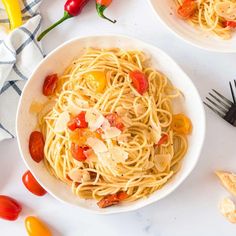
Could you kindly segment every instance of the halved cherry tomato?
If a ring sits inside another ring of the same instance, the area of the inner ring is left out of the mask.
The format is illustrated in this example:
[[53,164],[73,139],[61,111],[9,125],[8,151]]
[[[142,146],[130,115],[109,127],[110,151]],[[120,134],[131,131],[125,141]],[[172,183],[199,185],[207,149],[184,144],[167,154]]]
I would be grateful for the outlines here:
[[22,209],[21,205],[14,199],[8,196],[2,195],[0,195],[0,218],[2,218],[6,220],[13,221],[17,219]]
[[51,74],[53,75],[49,75],[45,78],[43,86],[43,93],[45,96],[49,96],[53,95],[55,91],[57,86],[58,78],[57,74]]
[[92,132],[92,131],[86,128],[84,129],[80,128],[82,129],[77,129],[72,132],[71,132],[70,136],[70,140],[74,143],[77,144],[82,147],[86,145],[87,139],[90,137],[101,139],[101,135],[100,134],[96,132]]
[[129,75],[133,83],[134,88],[142,95],[148,90],[149,86],[148,81],[146,76],[143,72],[139,71],[133,71],[129,73]]
[[184,19],[188,19],[192,17],[196,11],[197,7],[196,2],[195,0],[185,0],[182,5],[178,8],[177,12],[180,17]]
[[70,130],[73,131],[78,128],[87,128],[88,126],[88,124],[85,119],[85,115],[86,113],[84,112],[82,112],[75,117],[70,120],[67,125]]
[[225,21],[224,24],[225,27],[229,27],[233,29],[234,28],[236,28],[236,21]]
[[168,135],[167,134],[163,134],[161,138],[157,144],[155,146],[157,147],[165,143],[168,139]]
[[29,140],[29,151],[31,156],[34,161],[38,163],[42,160],[43,160],[44,156],[44,139],[42,133],[38,131],[35,131],[31,133]]
[[111,194],[104,197],[96,204],[101,208],[105,208],[110,206],[119,204],[121,202],[119,201],[125,200],[128,196],[129,195],[125,192],[121,191],[122,192],[119,192],[115,194]]
[[101,71],[92,71],[94,72],[90,72],[86,74],[85,75],[85,79],[89,87],[96,92],[101,93],[104,91],[107,85],[107,81],[105,73]]
[[32,172],[28,171],[27,172],[26,171],[22,177],[22,181],[27,189],[32,193],[38,196],[42,196],[46,194],[47,193],[41,186],[34,177],[31,173]]
[[88,150],[90,148],[86,147],[82,147],[77,144],[73,143],[72,142],[71,149],[71,153],[74,159],[78,160],[76,161],[80,161],[82,162],[86,160],[87,158],[85,154],[84,155],[84,151]]
[[52,234],[46,225],[40,220],[36,217],[32,216],[28,216],[25,220],[25,225],[27,232],[29,236],[52,236]]
[[173,118],[171,126],[173,130],[177,132],[178,133],[186,135],[190,134],[192,130],[192,124],[189,118],[183,114],[175,114],[177,115],[173,115]]
[[105,116],[105,117],[108,121],[112,127],[115,127],[121,130],[122,131],[123,131],[125,126],[124,125],[122,122],[122,120],[118,115],[117,113],[112,113]]

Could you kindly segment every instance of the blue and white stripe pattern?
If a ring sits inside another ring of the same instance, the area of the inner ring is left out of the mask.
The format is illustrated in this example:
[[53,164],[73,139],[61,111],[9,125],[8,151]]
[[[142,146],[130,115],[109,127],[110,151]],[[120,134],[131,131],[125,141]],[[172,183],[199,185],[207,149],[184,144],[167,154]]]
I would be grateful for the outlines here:
[[25,82],[29,77],[36,66],[43,59],[44,55],[42,51],[41,46],[36,40],[37,35],[39,34],[41,22],[41,17],[37,11],[42,0],[21,0],[21,6],[24,23],[21,27],[9,33],[9,20],[0,0],[0,141],[4,139],[15,137],[15,122],[17,105]]

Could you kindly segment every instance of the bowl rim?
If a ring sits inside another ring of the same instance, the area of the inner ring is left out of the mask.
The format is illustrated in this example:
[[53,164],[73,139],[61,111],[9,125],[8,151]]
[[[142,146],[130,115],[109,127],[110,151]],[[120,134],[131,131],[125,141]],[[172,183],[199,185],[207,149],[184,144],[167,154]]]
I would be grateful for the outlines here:
[[192,162],[192,166],[186,170],[183,174],[181,179],[171,188],[165,192],[162,196],[155,200],[148,202],[144,201],[137,205],[129,206],[122,208],[118,208],[114,207],[109,211],[95,211],[92,209],[80,206],[60,198],[53,192],[46,187],[42,183],[39,178],[34,173],[24,157],[24,153],[21,147],[20,135],[19,130],[19,116],[23,98],[24,94],[27,89],[32,78],[44,62],[50,57],[58,51],[64,47],[75,42],[80,40],[84,40],[94,38],[94,39],[104,37],[113,37],[126,39],[135,41],[145,46],[157,49],[166,57],[172,61],[181,71],[188,79],[196,93],[196,98],[201,101],[200,95],[196,87],[191,79],[179,65],[167,53],[161,49],[150,43],[147,43],[142,40],[132,37],[120,34],[104,34],[96,35],[90,35],[75,37],[65,42],[54,49],[38,64],[30,76],[25,85],[22,91],[22,94],[19,101],[17,109],[16,118],[16,132],[17,142],[21,158],[22,158],[26,166],[30,171],[36,179],[45,189],[48,193],[60,202],[65,203],[76,208],[100,215],[107,215],[128,212],[134,211],[140,209],[144,207],[152,204],[166,197],[175,191],[187,178],[191,174],[193,170],[196,166],[201,154],[203,147],[205,139],[206,129],[206,116],[204,107],[202,103],[203,102],[199,103],[199,108],[201,115],[202,129],[202,136],[199,142],[199,146],[198,150],[195,155],[196,157],[194,162]]
[[210,52],[217,53],[225,53],[229,54],[232,53],[236,53],[236,48],[234,49],[218,49],[215,47],[208,47],[201,44],[196,43],[191,40],[186,38],[185,36],[181,36],[178,32],[178,31],[173,28],[175,27],[172,27],[163,19],[162,18],[155,9],[154,5],[153,4],[153,0],[148,0],[148,2],[152,10],[159,21],[171,32],[177,37],[187,43],[191,45],[200,49],[202,49]]

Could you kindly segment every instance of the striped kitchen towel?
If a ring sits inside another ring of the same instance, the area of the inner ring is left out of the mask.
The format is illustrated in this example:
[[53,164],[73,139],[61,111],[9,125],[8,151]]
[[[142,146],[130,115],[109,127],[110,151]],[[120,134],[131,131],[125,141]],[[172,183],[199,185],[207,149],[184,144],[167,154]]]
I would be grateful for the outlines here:
[[42,0],[20,0],[24,23],[21,27],[9,33],[9,23],[7,15],[0,0],[0,141],[4,139],[15,137],[15,127],[16,111],[19,99],[24,85],[34,69],[44,56],[40,45],[36,40],[38,34],[40,30],[41,21],[41,17],[37,11]]

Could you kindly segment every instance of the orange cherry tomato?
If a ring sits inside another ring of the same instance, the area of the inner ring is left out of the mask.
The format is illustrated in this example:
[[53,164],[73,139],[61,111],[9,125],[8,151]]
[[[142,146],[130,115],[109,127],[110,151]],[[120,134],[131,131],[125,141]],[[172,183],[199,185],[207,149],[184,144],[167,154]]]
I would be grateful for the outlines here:
[[193,0],[185,0],[182,5],[178,8],[177,12],[180,17],[184,19],[188,19],[192,17],[196,11],[197,7],[196,2]]
[[87,128],[88,126],[88,124],[85,119],[85,115],[86,113],[84,112],[82,112],[75,117],[70,120],[67,125],[70,130],[73,131],[78,128]]
[[168,135],[166,134],[164,134],[156,145],[157,147],[165,143],[168,139]]
[[31,173],[30,171],[26,171],[24,175],[22,177],[22,181],[27,189],[32,193],[38,196],[42,196],[46,194],[47,193],[41,186],[34,177]]
[[45,96],[49,96],[53,95],[55,91],[57,86],[58,78],[57,74],[51,74],[53,75],[49,75],[45,78],[43,86],[43,93]]
[[72,142],[71,149],[71,153],[74,159],[78,160],[76,161],[80,161],[82,162],[86,160],[87,158],[85,154],[84,155],[84,151],[88,150],[90,148],[86,147],[82,147],[77,144],[73,143]]
[[44,156],[44,141],[43,134],[41,132],[35,131],[31,133],[29,140],[29,151],[31,156],[34,161],[38,163],[42,160],[43,160]]
[[183,114],[175,114],[177,115],[173,115],[173,118],[171,126],[174,131],[180,134],[182,134],[187,135],[191,133],[192,129],[192,124],[189,118]]
[[145,74],[143,72],[139,71],[133,71],[129,73],[129,75],[132,81],[134,87],[138,92],[139,93],[142,95],[148,90],[149,86],[148,81]]
[[122,120],[118,115],[117,113],[112,113],[105,116],[105,117],[108,121],[112,127],[115,127],[121,130],[122,131],[123,131],[125,126],[124,125],[122,122]]
[[0,218],[11,221],[13,221],[17,219],[19,215],[22,210],[22,208],[20,204],[14,199],[8,196],[2,195],[0,195]]
[[100,93],[102,93],[105,89],[107,85],[107,81],[105,73],[101,71],[92,71],[94,72],[90,72],[86,74],[85,75],[85,79],[89,87],[94,91]]
[[52,236],[52,234],[46,225],[40,220],[36,217],[32,216],[28,216],[25,220],[25,227],[29,236]]
[[119,201],[125,200],[128,196],[129,195],[125,192],[121,191],[122,192],[119,192],[115,194],[110,194],[102,198],[97,204],[100,208],[105,208],[110,206],[119,204],[121,202]]

